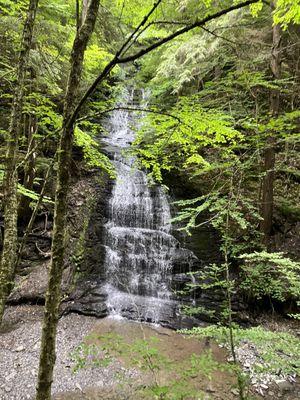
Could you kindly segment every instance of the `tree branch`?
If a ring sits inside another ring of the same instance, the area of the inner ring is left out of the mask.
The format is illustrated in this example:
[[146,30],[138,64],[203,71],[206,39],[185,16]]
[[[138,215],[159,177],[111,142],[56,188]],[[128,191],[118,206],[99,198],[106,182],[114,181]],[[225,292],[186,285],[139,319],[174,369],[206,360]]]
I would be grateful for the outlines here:
[[126,48],[127,46],[138,32],[146,23],[150,17],[160,4],[162,1],[163,0],[158,0],[153,6],[151,10],[145,16],[141,22],[136,28],[125,42],[121,47],[117,53],[116,52],[116,57],[120,56],[121,54],[126,52],[127,50]]
[[240,9],[244,7],[258,2],[260,0],[248,0],[242,3],[236,4],[224,10],[222,10],[206,17],[198,22],[198,20],[191,24],[179,30],[160,40],[144,49],[143,49],[136,53],[127,57],[119,58],[118,60],[118,64],[123,64],[137,59],[165,44],[169,42],[177,37],[182,35],[198,27],[201,27],[212,20],[216,19],[233,11]]
[[138,31],[146,22],[151,14],[161,1],[158,1],[147,15],[135,30],[128,40],[124,43],[111,61],[107,64],[103,70],[87,90],[77,105],[70,118],[68,124],[73,125],[82,107],[95,90],[100,82],[101,83],[115,66],[119,64],[124,64],[138,59],[152,51],[169,42],[177,37],[182,35],[198,27],[202,27],[207,23],[231,12],[245,7],[252,4],[256,3],[261,0],[247,0],[243,2],[209,15],[201,20],[197,20],[193,23],[182,28],[164,38],[141,50],[136,53],[126,57],[118,58],[134,36]]

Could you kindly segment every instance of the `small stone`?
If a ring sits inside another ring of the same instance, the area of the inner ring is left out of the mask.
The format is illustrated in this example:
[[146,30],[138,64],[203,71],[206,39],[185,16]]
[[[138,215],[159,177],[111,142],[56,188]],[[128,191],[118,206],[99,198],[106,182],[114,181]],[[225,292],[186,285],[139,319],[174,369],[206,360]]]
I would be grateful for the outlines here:
[[8,393],[12,390],[11,387],[7,386],[5,386],[4,390]]
[[33,350],[39,350],[39,343],[36,343],[33,348]]
[[266,390],[268,389],[268,386],[266,384],[262,384],[260,385],[261,387],[262,388]]
[[268,395],[273,397],[274,395],[275,397],[275,393],[273,391],[269,391],[268,394]]
[[279,380],[277,380],[275,381],[280,390],[284,392],[285,391],[287,391],[291,390],[292,385],[290,383],[283,379]]
[[77,388],[82,392],[83,392],[82,387],[77,383],[75,384],[76,388]]
[[5,380],[8,381],[12,380],[16,376],[16,372],[14,371],[11,373],[7,376],[6,376]]
[[16,352],[20,352],[25,350],[26,349],[22,346],[20,346],[16,348],[15,351]]
[[210,382],[208,386],[206,389],[206,391],[212,393],[216,392],[216,391],[212,386]]
[[239,396],[239,390],[235,388],[233,388],[232,390],[231,388],[231,393],[237,396]]

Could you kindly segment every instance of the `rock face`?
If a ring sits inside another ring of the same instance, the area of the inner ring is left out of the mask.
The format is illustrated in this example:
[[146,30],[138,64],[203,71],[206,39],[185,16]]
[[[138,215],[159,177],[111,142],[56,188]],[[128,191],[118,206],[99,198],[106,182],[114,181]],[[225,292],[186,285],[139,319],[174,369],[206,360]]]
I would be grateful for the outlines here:
[[[188,327],[215,318],[214,310],[219,308],[225,298],[222,292],[202,291],[197,287],[190,292],[183,293],[187,284],[194,285],[199,281],[198,276],[190,273],[200,269],[209,262],[218,262],[219,256],[217,238],[214,232],[206,228],[197,231],[192,240],[176,233],[170,223],[172,212],[169,197],[159,185],[149,186],[144,172],[135,168],[135,160],[124,153],[134,139],[134,133],[131,126],[140,124],[137,117],[131,117],[127,111],[117,111],[106,124],[110,135],[103,141],[105,149],[115,166],[117,174],[117,180],[109,179],[104,172],[95,171],[74,181],[69,199],[67,250],[63,284],[62,313],[74,312],[101,317],[111,314],[119,315],[132,319],[158,323],[165,326],[176,328]],[[45,227],[41,221],[33,236],[31,235],[25,250],[19,272],[18,282],[10,298],[13,303],[29,302],[42,304],[47,284],[48,265],[50,261],[51,234],[52,222],[47,220]],[[186,317],[181,311],[181,306],[195,306],[199,309],[196,317]],[[128,103],[138,100],[134,92],[128,92],[123,100]],[[172,195],[178,198],[182,197],[181,189],[174,182]],[[235,308],[239,310],[243,306],[236,301]]]
[[[88,212],[79,213],[87,222],[80,221],[70,239],[70,259],[80,274],[64,306],[65,312],[72,311],[101,316],[107,313],[138,320],[159,323],[165,326],[178,328],[190,326],[212,318],[212,312],[206,312],[206,308],[211,309],[223,302],[224,295],[206,292],[202,293],[198,288],[182,296],[177,293],[184,290],[187,284],[196,284],[196,279],[191,273],[201,267],[201,262],[194,252],[182,246],[182,237],[175,238],[171,223],[171,210],[168,197],[160,185],[148,186],[146,173],[135,168],[135,160],[124,153],[130,146],[135,134],[130,126],[139,124],[137,117],[131,117],[127,111],[116,111],[106,125],[110,135],[103,141],[107,152],[115,166],[117,177],[114,181],[108,180],[94,187],[93,197]],[[181,311],[181,305],[193,305],[199,307],[198,319],[184,316]],[[127,92],[122,100],[129,104],[136,100],[134,92]],[[207,246],[211,238],[206,232],[201,232]],[[78,196],[71,196],[76,199],[73,209],[77,214]],[[200,258],[203,252],[203,247],[199,252]]]

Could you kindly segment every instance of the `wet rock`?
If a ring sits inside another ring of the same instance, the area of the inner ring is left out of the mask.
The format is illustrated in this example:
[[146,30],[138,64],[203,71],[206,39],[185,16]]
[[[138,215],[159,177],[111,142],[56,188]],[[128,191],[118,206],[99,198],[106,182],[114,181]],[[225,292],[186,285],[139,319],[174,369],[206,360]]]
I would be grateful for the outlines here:
[[76,312],[80,314],[93,316],[100,317],[104,317],[108,315],[108,312],[106,302],[106,293],[103,287],[103,283],[100,282],[95,279],[92,282],[83,280],[77,283],[77,287],[76,288],[61,305],[61,311],[63,314],[67,314],[71,312]]

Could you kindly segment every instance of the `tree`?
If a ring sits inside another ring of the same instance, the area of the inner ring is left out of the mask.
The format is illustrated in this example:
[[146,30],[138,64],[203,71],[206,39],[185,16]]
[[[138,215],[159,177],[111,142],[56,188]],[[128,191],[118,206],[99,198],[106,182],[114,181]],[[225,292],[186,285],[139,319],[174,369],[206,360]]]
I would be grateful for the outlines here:
[[58,153],[58,172],[56,193],[52,250],[52,255],[46,299],[39,369],[37,392],[37,400],[50,400],[53,371],[55,360],[55,343],[61,293],[61,283],[64,264],[67,205],[67,197],[69,180],[71,155],[74,133],[74,125],[82,107],[97,87],[109,74],[116,65],[126,63],[139,58],[177,37],[210,21],[232,11],[256,2],[258,0],[249,0],[212,14],[187,26],[143,49],[126,57],[126,52],[135,41],[136,36],[162,1],[158,0],[129,37],[122,45],[113,58],[105,67],[76,105],[76,98],[78,94],[83,65],[84,54],[95,24],[100,0],[90,0],[86,16],[81,25],[77,30],[76,36],[73,45],[71,57],[71,65],[65,97],[61,138]]
[[11,111],[9,131],[7,137],[6,164],[4,183],[4,202],[5,206],[4,213],[4,221],[5,225],[3,245],[3,250],[1,259],[0,278],[0,324],[2,320],[6,301],[11,289],[14,275],[18,238],[17,226],[18,212],[17,190],[18,178],[18,173],[16,167],[17,156],[19,140],[21,135],[21,129],[23,102],[25,85],[25,77],[32,40],[36,13],[38,5],[38,0],[30,0],[24,25],[17,70],[17,75]]
[[92,34],[96,20],[99,4],[99,0],[90,0],[85,18],[77,31],[73,45],[70,63],[71,65],[66,92],[64,104],[62,131],[58,153],[58,169],[56,193],[52,249],[52,257],[49,275],[48,290],[46,296],[44,320],[42,335],[40,360],[37,390],[37,400],[51,400],[51,388],[53,372],[56,357],[55,353],[56,331],[59,314],[59,309],[61,294],[61,285],[64,262],[66,221],[67,211],[67,197],[69,181],[71,153],[74,136],[74,127],[70,120],[78,93],[82,73],[84,54],[89,40]]
[[[262,216],[263,220],[261,226],[264,237],[264,241],[268,248],[270,245],[270,235],[272,230],[273,216],[274,192],[275,162],[275,157],[276,149],[275,151],[276,139],[273,132],[267,139],[264,157],[264,168],[265,174],[263,182],[262,199]],[[272,30],[272,47],[270,67],[272,74],[274,80],[279,80],[281,77],[281,28],[279,24],[274,24]],[[270,113],[272,118],[277,118],[280,110],[280,90],[276,88],[271,90],[270,97]],[[276,10],[276,0],[272,4],[272,10]]]

